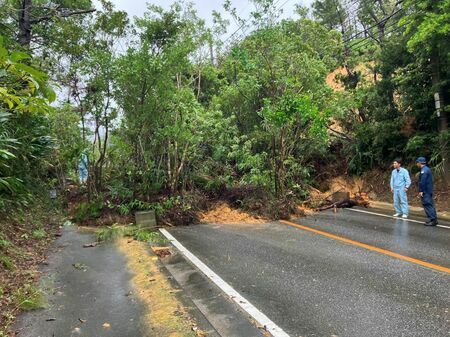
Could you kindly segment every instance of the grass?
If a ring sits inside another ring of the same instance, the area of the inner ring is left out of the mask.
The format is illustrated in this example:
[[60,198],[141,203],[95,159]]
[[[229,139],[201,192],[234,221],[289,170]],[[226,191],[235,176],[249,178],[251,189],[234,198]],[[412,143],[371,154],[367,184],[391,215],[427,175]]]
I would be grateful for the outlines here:
[[136,225],[126,226],[113,225],[106,228],[99,229],[96,233],[96,238],[98,242],[102,242],[113,241],[121,237],[131,237],[136,240],[140,241],[154,244],[158,244],[167,243],[168,241],[164,238],[161,235],[158,231],[145,228]]
[[23,310],[34,310],[44,308],[46,308],[48,305],[44,294],[35,286],[33,284],[27,283],[22,288],[17,289],[13,292],[13,296],[17,305],[17,307]]
[[155,230],[151,230],[137,226],[132,226],[127,228],[125,232],[125,236],[134,238],[136,240],[149,243],[155,244],[159,244],[169,242],[164,238],[163,238],[159,232]]
[[109,226],[105,228],[100,229],[96,231],[96,240],[99,242],[104,242],[113,241],[120,237],[124,236],[124,228],[125,227],[114,224],[116,225]]
[[33,238],[40,239],[42,239],[46,237],[47,235],[46,231],[44,229],[40,228],[41,229],[34,230],[32,233]]
[[8,248],[11,244],[12,243],[8,240],[0,233],[0,249],[4,249]]
[[30,207],[8,210],[7,217],[3,212],[0,216],[0,337],[11,336],[13,324],[16,316],[23,310],[31,310],[46,307],[47,303],[44,290],[40,286],[34,285],[37,275],[38,264],[44,257],[54,232],[58,230],[57,226],[63,222],[62,212],[50,208],[40,199],[36,197]]
[[10,270],[14,269],[15,267],[14,263],[6,256],[2,254],[0,254],[0,265],[2,265],[5,269]]

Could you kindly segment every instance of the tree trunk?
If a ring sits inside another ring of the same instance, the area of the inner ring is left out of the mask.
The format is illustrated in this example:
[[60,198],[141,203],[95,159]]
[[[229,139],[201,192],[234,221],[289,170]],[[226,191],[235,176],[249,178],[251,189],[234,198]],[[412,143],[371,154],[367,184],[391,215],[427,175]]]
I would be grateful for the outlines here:
[[278,175],[278,171],[276,153],[276,137],[274,134],[272,137],[272,146],[273,174],[274,175],[273,178],[274,184],[275,196],[278,197],[279,195],[279,187],[278,182],[279,184]]
[[67,17],[95,12],[95,8],[69,11],[65,8],[58,7],[58,14],[52,11],[49,11],[49,14],[36,18],[31,18],[30,12],[33,5],[32,0],[18,0],[19,7],[18,10],[18,25],[19,29],[18,40],[19,44],[28,49],[30,47],[32,34],[32,25],[51,20],[55,15],[62,17]]
[[32,4],[32,0],[21,0],[20,5],[18,16],[19,32],[18,40],[19,44],[27,48],[29,48],[31,41],[31,24],[30,11]]

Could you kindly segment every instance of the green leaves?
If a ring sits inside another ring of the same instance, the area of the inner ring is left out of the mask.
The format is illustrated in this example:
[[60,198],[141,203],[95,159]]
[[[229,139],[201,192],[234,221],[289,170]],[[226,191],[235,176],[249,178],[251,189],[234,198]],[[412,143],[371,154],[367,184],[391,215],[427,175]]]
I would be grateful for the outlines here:
[[48,104],[56,99],[56,95],[49,85],[47,74],[33,65],[33,60],[30,55],[21,51],[11,51],[5,48],[0,38],[0,206],[15,204],[25,205],[30,198],[29,181],[35,179],[44,161],[53,147],[52,141],[48,136],[48,130],[46,126],[46,121],[43,117],[53,108]]
[[12,62],[19,62],[23,60],[30,59],[31,57],[31,56],[23,52],[13,52],[12,54],[11,52],[10,58]]
[[430,52],[435,48],[436,44],[448,42],[448,37],[450,33],[450,0],[435,1],[431,0],[426,0],[412,1],[405,1],[405,7],[410,8],[410,13],[403,18],[399,23],[399,25],[407,25],[407,29],[405,33],[409,38],[407,44],[409,51],[415,51],[420,50],[420,48],[424,48]]

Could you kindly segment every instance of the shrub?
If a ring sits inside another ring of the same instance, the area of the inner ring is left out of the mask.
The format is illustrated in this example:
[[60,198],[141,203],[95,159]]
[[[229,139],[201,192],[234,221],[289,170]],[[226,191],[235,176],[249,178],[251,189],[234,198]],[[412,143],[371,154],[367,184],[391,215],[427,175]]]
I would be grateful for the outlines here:
[[102,204],[102,203],[98,201],[94,201],[92,202],[82,202],[78,204],[74,212],[74,215],[73,220],[77,222],[83,222],[87,220],[92,219],[98,218],[101,216]]

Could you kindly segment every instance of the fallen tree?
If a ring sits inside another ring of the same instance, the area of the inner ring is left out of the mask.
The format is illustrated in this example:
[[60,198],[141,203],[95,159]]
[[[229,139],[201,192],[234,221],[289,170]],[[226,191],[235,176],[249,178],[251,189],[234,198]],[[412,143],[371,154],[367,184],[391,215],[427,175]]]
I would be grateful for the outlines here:
[[352,197],[350,197],[350,193],[346,192],[337,192],[332,195],[332,199],[325,198],[324,204],[316,208],[317,211],[322,211],[330,209],[343,208],[351,208],[357,206],[362,206],[366,208],[369,207],[370,203],[367,194],[363,192],[358,192]]

